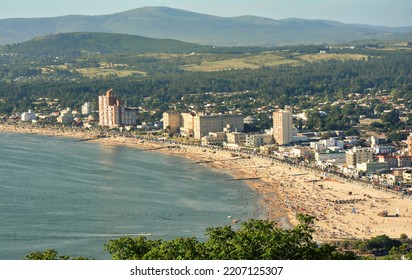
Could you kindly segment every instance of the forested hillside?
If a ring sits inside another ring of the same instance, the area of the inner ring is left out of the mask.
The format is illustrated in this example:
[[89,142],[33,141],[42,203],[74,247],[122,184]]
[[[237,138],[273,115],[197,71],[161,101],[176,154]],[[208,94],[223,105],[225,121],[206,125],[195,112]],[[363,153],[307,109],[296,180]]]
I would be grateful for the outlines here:
[[[12,65],[1,65],[0,69],[3,79],[0,83],[0,112],[7,113],[26,110],[34,99],[41,97],[59,99],[63,106],[78,108],[84,102],[97,100],[97,96],[112,87],[128,106],[144,105],[150,109],[161,111],[167,109],[167,104],[181,101],[182,97],[186,98],[185,102],[201,105],[211,95],[190,95],[194,93],[253,91],[253,96],[261,106],[270,104],[282,106],[299,104],[303,108],[309,108],[322,102],[338,100],[350,93],[368,94],[386,90],[390,92],[395,88],[399,98],[405,98],[405,103],[410,106],[411,95],[412,57],[409,52],[391,52],[384,55],[369,56],[366,60],[329,60],[312,62],[299,65],[281,65],[277,67],[263,67],[256,69],[244,69],[213,72],[187,72],[180,69],[178,63],[179,58],[175,60],[164,60],[153,57],[140,57],[139,59],[152,60],[154,64],[145,64],[149,74],[123,77],[112,76],[89,78],[80,77],[78,72],[55,68],[54,72],[40,78],[36,78],[44,69]],[[236,96],[235,99],[241,99],[235,106],[247,111],[247,102],[243,103],[243,96]],[[16,78],[12,81],[5,79],[9,74],[16,77],[16,73],[21,76],[33,75],[33,78]],[[150,74],[149,65],[163,69],[154,72],[158,74]]]
[[156,39],[133,35],[106,33],[62,33],[58,34],[50,34],[34,38],[26,42],[12,45],[4,46],[3,51],[7,53],[11,52],[24,54],[27,56],[40,56],[44,55],[53,56],[78,56],[83,54],[104,53],[155,53],[159,52],[180,54],[180,53],[203,52],[209,52],[214,49],[210,46],[206,46],[188,43],[180,41],[168,39]]

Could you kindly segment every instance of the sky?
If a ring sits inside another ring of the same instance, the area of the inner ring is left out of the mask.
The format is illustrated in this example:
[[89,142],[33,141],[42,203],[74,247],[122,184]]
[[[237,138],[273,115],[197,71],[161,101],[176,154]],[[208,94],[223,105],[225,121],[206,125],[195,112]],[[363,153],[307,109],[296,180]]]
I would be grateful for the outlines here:
[[163,6],[212,15],[228,17],[244,15],[252,15],[266,17],[274,19],[296,18],[313,19],[323,19],[339,21],[345,23],[355,23],[396,27],[401,26],[412,26],[412,0],[290,0],[1,0],[0,11],[0,19],[13,18],[52,17],[66,15],[99,15],[116,13],[132,9],[150,6]]

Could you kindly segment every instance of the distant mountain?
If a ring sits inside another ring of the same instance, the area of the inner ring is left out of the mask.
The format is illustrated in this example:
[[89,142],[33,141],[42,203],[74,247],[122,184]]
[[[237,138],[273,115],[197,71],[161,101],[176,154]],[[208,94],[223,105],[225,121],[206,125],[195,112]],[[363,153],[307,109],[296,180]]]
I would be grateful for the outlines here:
[[133,35],[106,33],[76,32],[74,33],[66,33],[52,34],[36,37],[26,42],[3,46],[3,51],[8,52],[43,55],[53,55],[57,56],[64,55],[72,55],[92,53],[128,53],[132,52],[139,53],[180,53],[203,52],[208,52],[212,50],[213,46],[206,46],[169,39],[156,39]]
[[200,44],[223,46],[262,46],[329,43],[337,43],[368,39],[384,39],[388,36],[405,33],[412,32],[412,27],[396,28],[363,25],[347,24],[332,21],[295,19],[277,20],[253,16],[223,17],[202,14],[164,7],[146,7],[109,15],[93,16],[87,16],[73,15],[50,18],[4,19],[0,21],[0,45],[26,41],[34,37],[52,33],[79,32],[95,32],[118,33],[144,36],[154,38],[166,38]]

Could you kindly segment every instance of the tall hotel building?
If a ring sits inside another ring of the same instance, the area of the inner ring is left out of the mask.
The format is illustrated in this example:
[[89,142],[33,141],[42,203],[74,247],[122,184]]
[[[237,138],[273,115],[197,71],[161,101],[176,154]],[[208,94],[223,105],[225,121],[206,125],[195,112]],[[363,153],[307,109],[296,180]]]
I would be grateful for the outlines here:
[[200,139],[204,136],[206,136],[211,132],[222,132],[226,128],[230,128],[231,132],[232,131],[242,132],[244,130],[243,115],[196,115],[192,113],[165,112],[163,115],[164,128],[169,129],[170,133],[175,133],[179,131],[182,135],[194,137],[196,139]]
[[111,89],[106,92],[106,95],[100,96],[98,97],[99,109],[99,125],[104,126],[115,127],[124,124],[123,120],[125,119],[125,107],[122,103],[121,100],[116,97],[112,89]]
[[280,111],[275,111],[273,114],[273,136],[276,143],[280,145],[287,145],[293,142],[293,132],[292,134],[293,126],[293,121],[292,112],[288,110],[278,110]]

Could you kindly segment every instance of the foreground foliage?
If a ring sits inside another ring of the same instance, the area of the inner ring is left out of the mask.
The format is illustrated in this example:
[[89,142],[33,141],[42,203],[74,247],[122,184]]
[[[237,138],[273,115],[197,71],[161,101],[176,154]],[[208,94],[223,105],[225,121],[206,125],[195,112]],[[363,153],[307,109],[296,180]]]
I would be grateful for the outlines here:
[[154,240],[149,240],[145,237],[123,237],[119,239],[109,241],[104,248],[110,253],[113,259],[118,260],[227,260],[326,260],[357,259],[357,255],[352,252],[344,252],[329,244],[318,245],[312,238],[313,228],[313,217],[299,216],[300,224],[292,230],[285,230],[278,227],[273,221],[253,220],[242,223],[239,230],[235,230],[230,226],[211,228],[207,229],[206,235],[210,238],[203,243],[194,238],[178,238],[170,241]]
[[[261,220],[252,220],[241,223],[240,228],[236,230],[229,226],[210,228],[205,231],[208,238],[205,242],[198,241],[195,237],[185,238],[178,238],[166,241],[160,240],[148,240],[145,236],[135,237],[123,237],[119,239],[109,241],[104,247],[114,260],[352,260],[361,259],[412,260],[412,240],[405,234],[401,234],[400,238],[394,239],[384,235],[377,236],[370,239],[338,242],[340,248],[328,243],[318,244],[312,239],[314,218],[306,215],[298,215],[300,224],[293,229],[287,230],[279,228],[274,222]],[[74,257],[59,255],[57,251],[51,249],[43,252],[38,251],[28,254],[25,258],[29,260],[88,260],[89,258],[82,256]]]
[[57,251],[52,249],[50,249],[43,252],[37,251],[29,254],[24,258],[27,260],[89,260],[89,258],[83,256],[73,257],[62,255],[59,256]]

